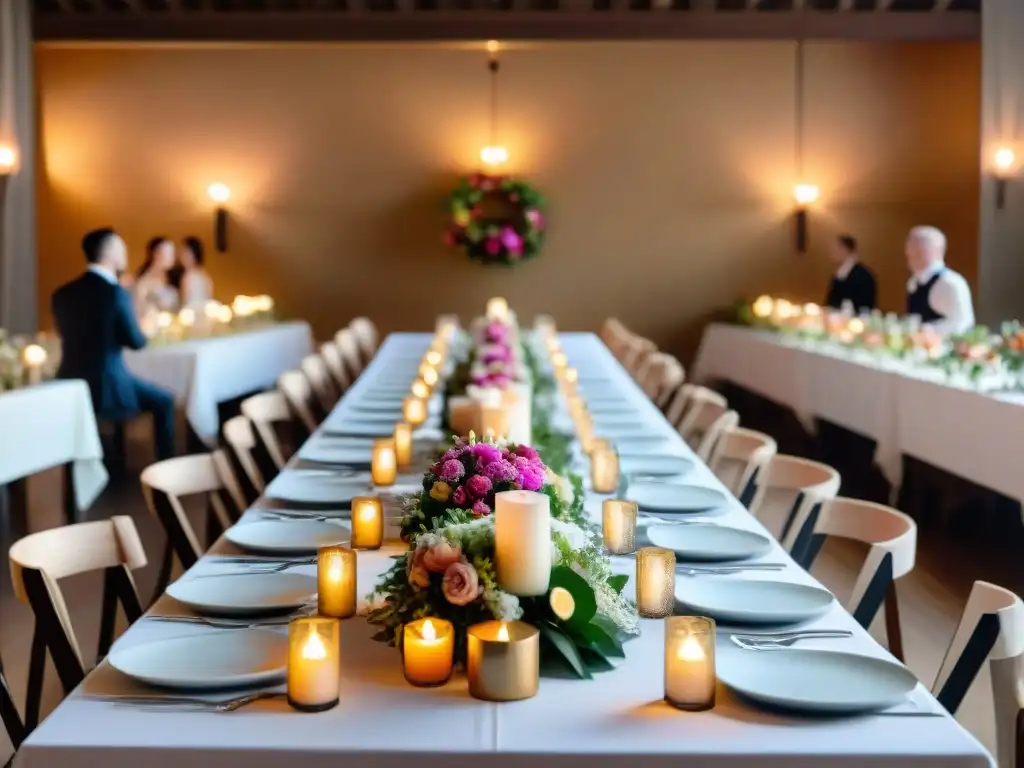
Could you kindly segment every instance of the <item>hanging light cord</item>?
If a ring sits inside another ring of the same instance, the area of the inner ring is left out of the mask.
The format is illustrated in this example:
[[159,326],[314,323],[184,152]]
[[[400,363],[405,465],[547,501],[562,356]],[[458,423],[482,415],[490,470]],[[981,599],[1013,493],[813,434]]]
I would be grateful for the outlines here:
[[804,43],[802,39],[797,41],[795,68],[795,143],[794,149],[797,178],[797,183],[803,183],[804,163],[804,138],[803,134],[804,130]]
[[497,146],[496,139],[497,113],[497,82],[500,65],[496,51],[489,56],[488,67],[490,74],[490,132],[489,145],[492,147]]

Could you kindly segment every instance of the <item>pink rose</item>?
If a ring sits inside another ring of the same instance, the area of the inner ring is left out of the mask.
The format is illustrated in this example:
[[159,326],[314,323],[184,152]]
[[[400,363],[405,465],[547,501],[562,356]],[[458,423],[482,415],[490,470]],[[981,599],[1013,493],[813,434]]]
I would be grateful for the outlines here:
[[423,564],[423,556],[425,553],[425,548],[418,547],[406,556],[406,566],[407,578],[410,585],[417,589],[426,589],[429,585],[429,573]]
[[481,591],[477,572],[470,563],[461,561],[450,564],[445,571],[442,584],[442,590],[445,597],[452,604],[462,606],[470,603],[477,599]]
[[422,557],[422,565],[429,571],[437,573],[445,573],[451,564],[459,562],[462,554],[460,546],[451,544],[448,540],[443,538],[438,542],[427,548]]

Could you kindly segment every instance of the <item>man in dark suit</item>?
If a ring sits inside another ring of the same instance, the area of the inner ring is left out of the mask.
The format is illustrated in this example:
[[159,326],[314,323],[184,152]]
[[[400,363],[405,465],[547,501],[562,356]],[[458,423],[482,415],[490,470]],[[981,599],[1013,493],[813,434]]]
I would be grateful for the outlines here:
[[161,388],[132,376],[123,362],[122,348],[141,349],[147,343],[135,317],[130,296],[119,284],[118,276],[127,267],[127,251],[123,239],[111,228],[93,230],[83,238],[82,245],[88,266],[83,275],[58,289],[52,296],[52,310],[62,342],[63,353],[58,377],[64,379],[84,379],[89,386],[97,418],[114,421],[125,421],[145,412],[153,415],[157,459],[165,459],[174,455],[175,407],[173,395]]
[[846,301],[855,313],[868,312],[876,308],[876,281],[873,272],[858,261],[856,240],[851,235],[839,235],[829,249],[830,259],[838,266],[831,281],[825,305],[835,309],[842,309]]

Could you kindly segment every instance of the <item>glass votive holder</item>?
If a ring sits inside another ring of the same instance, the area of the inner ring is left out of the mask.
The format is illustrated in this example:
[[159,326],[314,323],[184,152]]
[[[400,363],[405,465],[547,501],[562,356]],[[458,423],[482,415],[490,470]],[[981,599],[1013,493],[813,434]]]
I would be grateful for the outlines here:
[[429,398],[431,393],[430,387],[421,379],[417,378],[411,386],[411,392],[413,397],[425,400]]
[[397,477],[397,459],[394,439],[379,439],[373,441],[371,467],[371,476],[374,486],[389,486],[395,484]]
[[671,614],[674,606],[675,568],[675,553],[667,549],[655,547],[644,547],[637,550],[636,561],[637,565],[636,584],[637,606],[640,616],[648,618],[662,618]]
[[383,543],[384,520],[383,503],[379,497],[363,496],[357,496],[352,499],[351,506],[351,546],[355,549],[379,549]]
[[439,375],[435,367],[428,363],[424,362],[419,369],[419,375],[420,377],[428,387],[432,389],[438,383]]
[[488,701],[512,701],[530,698],[538,691],[540,662],[538,629],[523,622],[488,621],[469,627],[467,631],[467,659],[466,666],[470,694],[476,698]]
[[337,619],[322,617],[305,617],[292,620],[289,624],[287,679],[287,698],[290,705],[296,709],[307,712],[318,712],[328,710],[338,704],[340,688],[340,624]]
[[713,619],[701,617],[671,616],[665,621],[664,666],[665,700],[674,707],[689,711],[702,711],[714,707],[716,692],[715,641],[716,628]]
[[595,444],[590,454],[591,486],[594,492],[604,494],[613,493],[618,489],[620,477],[619,464],[619,458],[617,452],[612,447],[597,447]]
[[451,675],[453,664],[454,632],[453,625],[448,621],[438,618],[430,617],[407,623],[404,627],[402,642],[403,668],[405,679],[414,686],[427,687],[442,685],[447,682]]
[[411,465],[412,459],[412,426],[405,422],[400,422],[396,424],[393,436],[397,464],[400,469],[406,469]]
[[405,422],[409,423],[413,428],[418,427],[426,421],[428,414],[427,399],[415,396],[405,398],[403,405],[403,415]]
[[320,616],[339,619],[351,617],[356,614],[357,604],[357,583],[356,552],[350,548],[338,546],[330,546],[318,549],[317,570],[318,592],[318,612]]
[[629,554],[634,552],[636,548],[636,524],[638,512],[637,502],[614,499],[605,499],[602,506],[603,537],[606,550],[611,554]]

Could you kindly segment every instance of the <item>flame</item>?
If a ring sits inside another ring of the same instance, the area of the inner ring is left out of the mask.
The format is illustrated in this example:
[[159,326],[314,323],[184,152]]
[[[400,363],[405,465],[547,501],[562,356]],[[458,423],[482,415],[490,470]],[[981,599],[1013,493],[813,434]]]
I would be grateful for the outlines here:
[[507,626],[508,625],[503,622],[500,627],[497,634],[497,640],[501,642],[509,642],[510,638]]
[[309,636],[307,641],[302,650],[302,658],[310,660],[322,660],[327,658],[327,649],[322,640],[317,632],[312,631]]
[[701,661],[705,658],[704,652],[696,638],[691,634],[677,649],[676,655],[678,660],[690,662]]
[[437,639],[437,633],[430,619],[426,619],[424,622],[421,633],[422,639],[426,641],[433,641]]

